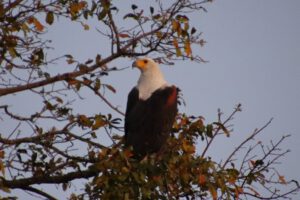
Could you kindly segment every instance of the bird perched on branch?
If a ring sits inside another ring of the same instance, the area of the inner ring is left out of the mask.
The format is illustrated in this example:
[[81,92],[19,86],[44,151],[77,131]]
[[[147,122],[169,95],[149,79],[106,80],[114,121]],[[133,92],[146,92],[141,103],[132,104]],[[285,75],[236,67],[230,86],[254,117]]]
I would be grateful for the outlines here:
[[136,86],[129,92],[125,118],[125,147],[132,147],[133,153],[135,158],[143,158],[145,155],[157,152],[162,151],[169,135],[177,113],[178,111],[177,107],[178,89],[173,85],[169,85],[166,81],[157,63],[153,60],[149,58],[142,58],[135,61],[132,66],[137,68],[140,70],[141,74]]

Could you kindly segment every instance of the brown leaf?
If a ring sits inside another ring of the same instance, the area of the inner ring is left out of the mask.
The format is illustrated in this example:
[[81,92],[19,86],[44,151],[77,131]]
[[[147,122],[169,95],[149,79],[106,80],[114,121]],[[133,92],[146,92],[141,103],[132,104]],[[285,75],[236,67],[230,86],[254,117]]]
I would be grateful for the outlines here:
[[287,183],[284,176],[280,175],[279,176],[279,182],[283,184],[287,184]]
[[255,195],[256,196],[260,196],[260,195],[257,191],[250,187],[249,188]]
[[254,167],[256,165],[256,161],[252,160],[250,160],[251,165]]
[[84,30],[89,30],[90,28],[88,24],[81,23],[84,28]]
[[1,159],[0,161],[0,170],[3,175],[5,174],[5,167],[3,162],[2,161]]
[[2,149],[0,152],[0,158],[3,159],[5,155],[5,153]]
[[71,58],[69,59],[67,59],[67,63],[70,64],[74,63],[75,61]]
[[35,27],[36,30],[40,32],[42,32],[44,30],[44,26],[35,18],[33,18],[33,23]]
[[107,89],[108,89],[114,93],[116,93],[116,89],[112,86],[107,84],[105,85]]
[[91,125],[92,127],[92,122],[87,116],[83,115],[79,115],[78,120],[81,125],[90,127]]
[[123,153],[124,153],[125,157],[128,158],[132,157],[134,155],[130,149],[125,149]]
[[159,31],[155,33],[158,39],[161,39],[163,36],[162,32]]
[[238,199],[239,199],[239,195],[244,193],[243,188],[237,186],[235,189],[235,198]]
[[206,176],[202,174],[201,173],[198,177],[198,182],[200,186],[201,186],[205,185],[206,181]]
[[180,26],[179,22],[177,20],[173,20],[172,23],[172,29],[175,31],[177,31]]
[[83,1],[76,3],[72,3],[70,6],[70,10],[71,14],[75,14],[77,13],[81,10],[86,6],[86,2],[84,1]]
[[71,79],[67,80],[67,81],[69,85],[74,85],[78,83],[79,81],[75,79]]
[[47,13],[46,18],[46,22],[50,25],[52,25],[54,21],[54,16],[53,11],[52,13],[51,11]]
[[178,42],[176,38],[173,39],[173,44],[176,49],[179,48]]
[[127,34],[123,33],[119,33],[118,36],[118,37],[123,38],[128,38],[131,37]]

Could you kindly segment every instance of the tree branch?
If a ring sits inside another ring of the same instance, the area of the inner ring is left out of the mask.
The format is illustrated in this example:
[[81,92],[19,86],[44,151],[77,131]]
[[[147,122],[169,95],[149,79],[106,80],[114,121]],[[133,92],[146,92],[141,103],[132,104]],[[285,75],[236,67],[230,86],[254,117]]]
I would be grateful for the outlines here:
[[236,148],[235,149],[230,155],[224,163],[222,167],[223,170],[225,167],[231,159],[235,154],[235,153],[241,149],[244,145],[245,144],[252,139],[263,130],[272,122],[273,118],[271,118],[264,126],[257,130],[257,129],[247,138]]
[[120,51],[119,53],[113,54],[102,60],[98,63],[95,64],[90,67],[88,67],[84,70],[81,70],[57,75],[53,77],[48,78],[44,80],[31,83],[14,87],[6,88],[0,88],[0,96],[4,96],[10,94],[19,92],[43,86],[60,81],[66,80],[70,80],[71,79],[85,74],[91,72],[95,70],[99,67],[104,65],[109,62],[121,56],[121,55]]
[[38,194],[45,197],[49,200],[56,200],[58,199],[41,190],[37,189],[33,187],[27,186],[28,187],[23,187],[22,189]]
[[24,178],[12,180],[7,180],[2,177],[0,177],[0,185],[13,189],[19,188],[20,189],[24,189],[22,188],[27,187],[34,184],[57,184],[66,183],[73,180],[78,179],[84,178],[86,179],[95,176],[98,172],[99,171],[92,167],[87,170],[83,171],[70,172],[66,174],[62,175],[50,176],[35,176],[28,178]]

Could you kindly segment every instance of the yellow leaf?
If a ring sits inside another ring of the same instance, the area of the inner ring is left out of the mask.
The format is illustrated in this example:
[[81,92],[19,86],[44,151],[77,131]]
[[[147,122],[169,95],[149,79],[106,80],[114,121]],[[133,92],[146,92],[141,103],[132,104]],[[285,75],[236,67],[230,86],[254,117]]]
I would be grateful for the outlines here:
[[216,189],[212,186],[208,188],[210,189],[209,190],[211,194],[213,200],[217,200],[217,193]]
[[188,21],[185,21],[184,24],[184,29],[186,32],[189,28],[189,24]]
[[176,56],[178,57],[182,56],[182,54],[180,48],[176,48]]
[[95,82],[94,89],[94,90],[98,91],[100,88],[101,84],[100,79],[97,78]]
[[22,29],[25,35],[27,32],[30,32],[30,30],[27,24],[25,23],[22,24]]
[[181,50],[180,50],[178,42],[176,38],[173,39],[173,44],[176,49],[176,56],[178,57],[182,55]]
[[84,115],[79,115],[79,119],[78,117],[80,123],[85,126],[90,126],[92,122],[91,121],[89,118]]
[[177,35],[179,38],[182,34],[182,30],[180,26],[178,26],[177,31]]
[[183,147],[184,152],[189,153],[187,154],[191,154],[195,153],[195,146],[186,140],[183,140],[182,149]]
[[156,35],[158,39],[161,39],[163,36],[162,32],[158,31],[157,33],[156,31]]
[[99,128],[104,126],[106,123],[100,116],[97,116],[92,127],[92,130],[95,130]]
[[16,52],[15,48],[10,47],[9,49],[8,47],[8,51],[11,57],[14,58],[17,56],[17,52]]
[[185,52],[188,57],[190,56],[192,52],[190,42],[189,40],[186,40],[184,46]]
[[175,31],[177,31],[180,26],[179,22],[177,20],[173,20],[172,23],[172,29]]

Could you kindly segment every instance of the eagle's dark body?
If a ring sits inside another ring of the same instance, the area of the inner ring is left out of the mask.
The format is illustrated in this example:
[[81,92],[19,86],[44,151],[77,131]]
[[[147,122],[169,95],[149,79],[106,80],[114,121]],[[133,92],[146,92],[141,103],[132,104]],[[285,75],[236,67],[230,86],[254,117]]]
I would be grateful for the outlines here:
[[130,145],[133,149],[134,157],[141,158],[148,154],[161,151],[162,150],[171,131],[177,112],[177,88],[174,86],[166,86],[168,87],[161,88],[152,93],[152,94],[148,99],[144,100],[139,99],[139,92],[136,87],[132,89],[128,96],[127,106],[125,120],[125,145],[129,147]]
[[135,158],[143,158],[145,155],[158,152],[164,149],[168,137],[171,131],[177,112],[177,104],[178,92],[176,87],[168,84],[160,70],[159,65],[153,60],[149,58],[144,58],[138,59],[132,65],[140,70],[141,74],[137,84],[129,93],[125,117],[125,147],[131,147]]

